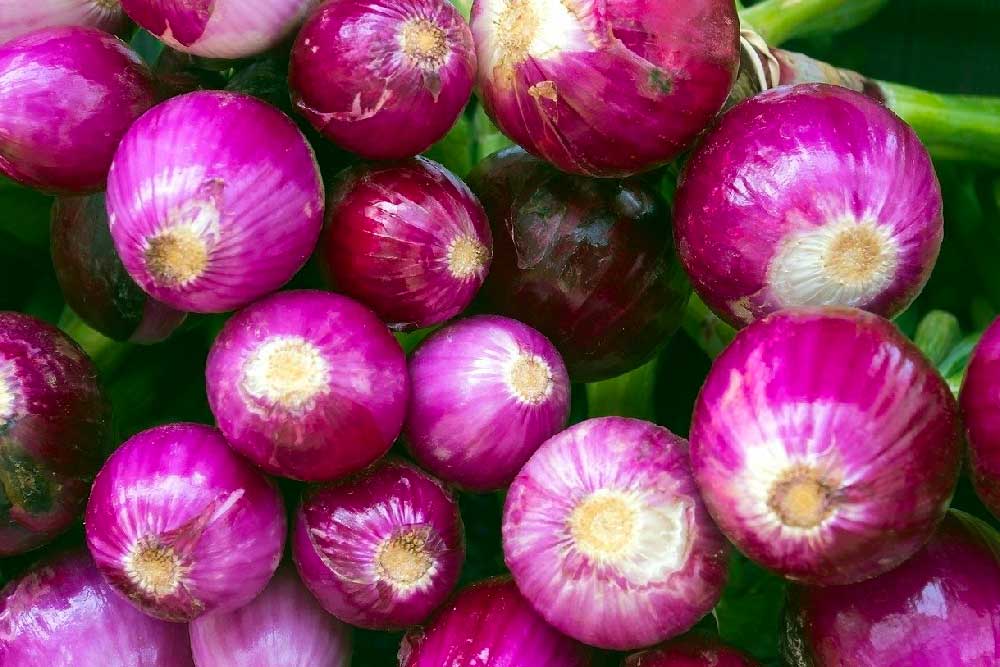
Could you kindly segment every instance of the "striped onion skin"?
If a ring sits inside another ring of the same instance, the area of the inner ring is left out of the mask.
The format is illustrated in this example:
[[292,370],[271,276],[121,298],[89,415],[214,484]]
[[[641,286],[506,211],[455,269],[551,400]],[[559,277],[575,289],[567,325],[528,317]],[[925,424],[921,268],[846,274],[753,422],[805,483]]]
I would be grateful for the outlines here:
[[26,2],[15,0],[9,0],[0,5],[0,44],[43,28],[62,26],[76,26],[97,28],[110,33],[119,33],[125,26],[125,17],[119,0],[37,0]]

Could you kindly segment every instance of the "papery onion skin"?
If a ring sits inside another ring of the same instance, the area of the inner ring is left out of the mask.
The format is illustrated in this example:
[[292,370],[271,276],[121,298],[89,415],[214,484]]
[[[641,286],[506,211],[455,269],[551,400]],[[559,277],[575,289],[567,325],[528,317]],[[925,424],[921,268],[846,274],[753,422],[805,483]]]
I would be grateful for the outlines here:
[[369,305],[394,329],[407,330],[433,326],[456,316],[468,306],[486,278],[492,254],[492,236],[484,210],[467,186],[442,166],[420,156],[407,162],[356,166],[342,172],[329,198],[325,230],[318,249],[319,263],[335,288]]
[[513,665],[543,665],[547,667],[590,667],[592,663],[591,650],[574,640],[561,634],[545,622],[531,607],[508,576],[483,581],[465,588],[457,594],[422,628],[413,630],[404,637],[399,652],[399,667],[440,667],[444,665],[475,665],[479,667],[507,667]]
[[929,279],[941,246],[943,229],[941,192],[930,157],[913,130],[882,105],[860,93],[824,83],[778,88],[748,100],[728,112],[698,147],[685,167],[676,196],[675,234],[679,253],[700,297],[722,318],[737,328],[783,307],[832,305],[857,307],[891,318],[906,309]]
[[494,262],[482,292],[489,309],[524,322],[547,336],[559,350],[574,382],[592,382],[620,375],[644,364],[678,327],[691,291],[672,244],[668,207],[656,190],[642,180],[599,181],[564,174],[520,149],[510,148],[488,157],[470,174],[470,183],[486,209],[493,230]]
[[561,430],[568,419],[570,406],[570,382],[561,357],[549,341],[534,329],[507,317],[481,315],[450,324],[426,338],[410,357],[409,366],[413,390],[403,434],[407,446],[417,463],[441,478],[474,491],[496,490],[509,485],[524,464],[543,442]]
[[27,315],[0,311],[0,502],[0,557],[18,554],[45,544],[67,528],[83,510],[92,480],[109,450],[110,424],[110,406],[99,384],[95,368],[80,347],[64,334],[50,325]]
[[231,450],[219,432],[205,425],[181,423],[156,427],[133,436],[112,455],[95,479],[85,517],[87,544],[100,571],[116,589],[147,614],[166,620],[185,622],[209,612],[233,610],[251,601],[266,586],[280,560],[285,538],[286,520],[281,496],[270,481]]
[[314,153],[295,124],[278,110],[250,96],[222,91],[203,91],[176,97],[154,108],[131,127],[117,150],[108,181],[107,202],[112,238],[125,267],[140,286],[153,297],[177,309],[201,313],[230,311],[279,289],[305,264],[316,244],[322,225],[324,194]]
[[786,660],[793,667],[884,667],[888,666],[927,667],[991,667],[1000,661],[1000,555],[1000,537],[992,527],[973,517],[953,510],[949,512],[927,545],[899,567],[875,579],[848,586],[821,588],[792,587],[786,612]]
[[744,329],[714,364],[695,404],[690,437],[693,466],[704,500],[722,530],[746,556],[785,577],[814,585],[842,585],[877,576],[911,557],[928,539],[948,508],[960,469],[957,405],[945,382],[917,348],[889,322],[862,310],[829,307],[789,309],[770,315]]
[[37,0],[33,2],[24,2],[17,0],[9,0],[0,11],[0,45],[28,33],[45,28],[63,26],[76,26],[97,28],[112,34],[118,33],[124,28],[126,23],[124,14],[117,0]]
[[328,612],[351,625],[380,630],[403,628],[422,622],[447,598],[457,582],[465,554],[464,531],[457,504],[442,483],[413,466],[398,459],[386,459],[348,480],[312,488],[304,497],[295,519],[292,541],[294,562],[305,584]]
[[1000,319],[997,319],[984,333],[971,357],[960,395],[960,402],[969,450],[972,478],[979,497],[995,516],[1000,516]]
[[298,290],[278,293],[245,308],[228,321],[210,350],[206,370],[207,395],[219,428],[235,450],[269,473],[301,480],[314,481],[331,480],[360,470],[386,453],[402,429],[410,386],[403,350],[382,322],[367,308],[343,295],[320,291]]
[[25,185],[50,192],[79,194],[103,189],[110,165],[119,141],[133,121],[153,105],[155,97],[152,75],[136,54],[120,40],[96,28],[72,27],[54,27],[28,34],[0,46],[0,173]]
[[628,656],[622,663],[622,667],[760,667],[759,663],[740,651],[724,644],[718,640],[696,635],[690,635],[655,648]]
[[114,590],[103,578],[85,549],[80,549],[48,557],[17,580],[10,582],[0,594],[0,664],[21,667],[194,667],[186,626],[154,619],[138,611]]
[[469,98],[475,74],[475,55],[469,26],[448,0],[344,0],[323,5],[308,19],[296,38],[290,60],[289,83],[294,105],[313,126],[334,143],[365,158],[375,160],[403,159],[419,154],[443,137],[455,122]]
[[625,177],[671,161],[694,140],[722,107],[735,80],[739,62],[739,24],[733,1],[725,0],[615,0],[600,3],[584,0],[476,0],[472,9],[472,27],[478,55],[478,93],[489,115],[504,133],[526,149],[568,172],[597,177]]

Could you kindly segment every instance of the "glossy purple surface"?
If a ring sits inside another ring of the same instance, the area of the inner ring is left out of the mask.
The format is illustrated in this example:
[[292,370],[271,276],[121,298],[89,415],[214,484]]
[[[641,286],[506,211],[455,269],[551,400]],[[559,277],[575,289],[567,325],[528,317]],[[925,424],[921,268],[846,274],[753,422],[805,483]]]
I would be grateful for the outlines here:
[[694,635],[690,635],[655,648],[628,656],[622,663],[622,667],[759,667],[759,663],[742,652],[715,639]]
[[971,357],[961,392],[960,401],[969,450],[973,481],[977,492],[984,503],[995,515],[1000,516],[1000,318],[986,330]]
[[28,33],[45,28],[61,26],[73,26],[94,27],[113,34],[125,27],[125,18],[121,8],[117,2],[105,0],[38,0],[27,2],[13,0],[5,3],[0,13],[0,45]]

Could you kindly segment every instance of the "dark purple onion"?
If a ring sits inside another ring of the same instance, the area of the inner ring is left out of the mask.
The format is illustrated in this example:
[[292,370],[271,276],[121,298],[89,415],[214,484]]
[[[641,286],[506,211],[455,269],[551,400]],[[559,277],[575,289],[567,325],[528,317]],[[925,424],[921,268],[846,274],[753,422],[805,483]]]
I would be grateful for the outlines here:
[[961,391],[960,402],[968,442],[973,481],[979,497],[995,515],[1000,516],[1000,319],[997,319],[985,332],[972,355]]
[[622,667],[759,667],[759,663],[740,651],[724,644],[718,640],[698,635],[690,635],[655,648],[628,656],[622,663]]

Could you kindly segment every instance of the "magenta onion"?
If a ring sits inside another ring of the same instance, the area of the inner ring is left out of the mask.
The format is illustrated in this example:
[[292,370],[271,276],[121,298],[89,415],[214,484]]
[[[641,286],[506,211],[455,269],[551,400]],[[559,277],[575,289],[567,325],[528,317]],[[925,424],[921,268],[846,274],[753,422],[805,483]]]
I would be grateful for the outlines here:
[[992,667],[1000,663],[1000,641],[997,636],[1000,625],[1000,537],[992,528],[974,517],[953,511],[948,514],[926,547],[899,567],[875,579],[849,586],[792,589],[786,614],[788,665],[816,667],[904,667]]
[[359,165],[344,171],[331,194],[327,212],[326,229],[318,249],[319,262],[335,288],[371,306],[394,329],[424,328],[449,320],[467,307],[485,279],[492,254],[492,238],[484,210],[466,185],[440,165],[422,157],[407,162],[381,165]]
[[300,582],[292,567],[285,565],[279,569],[263,592],[248,604],[234,611],[208,614],[195,619],[190,625],[191,646],[197,667],[275,667],[349,667],[351,660],[351,638],[350,629],[326,613]]
[[87,543],[99,569],[113,586],[146,613],[166,620],[189,621],[207,612],[233,610],[248,603],[263,589],[278,566],[284,544],[286,523],[282,499],[269,480],[233,453],[220,433],[210,427],[196,424],[173,424],[149,429],[131,438],[112,455],[94,482],[85,517]]
[[122,140],[109,174],[107,200],[112,237],[126,269],[148,294],[178,309],[196,312],[222,312],[237,308],[278,289],[302,267],[314,248],[322,226],[324,195],[318,167],[311,148],[293,122],[273,107],[247,95],[217,91],[190,93],[164,102],[137,121]]
[[570,413],[570,382],[560,356],[548,340],[532,328],[509,318],[483,315],[456,322],[430,335],[412,355],[409,364],[413,391],[404,428],[404,438],[410,452],[420,465],[443,479],[476,491],[494,490],[509,485],[524,464],[543,442],[563,428]]
[[54,327],[23,314],[0,311],[0,556],[8,556],[30,550],[49,541],[69,526],[83,510],[91,482],[108,450],[110,430],[110,407],[98,385],[96,371],[82,350],[70,339]]
[[118,0],[35,0],[31,1],[7,0],[0,11],[0,44],[29,33],[45,28],[61,26],[74,26],[93,27],[112,33],[120,31],[125,26],[124,15]]
[[475,56],[469,26],[448,0],[343,0],[325,3],[308,19],[296,39],[291,55],[289,82],[295,106],[317,130],[336,144],[366,158],[379,160],[409,158],[423,151],[446,134],[469,99],[475,73]]
[[102,577],[86,550],[80,549],[47,559],[0,592],[0,664],[13,667],[194,667],[186,626],[154,619],[138,611],[115,591]]
[[487,580],[463,589],[423,628],[414,630],[404,637],[399,653],[399,667],[440,667],[444,666],[511,667],[515,665],[555,667],[590,667],[592,661],[589,649],[553,629],[534,611],[508,577]]
[[758,663],[740,651],[716,640],[696,635],[692,635],[668,643],[659,647],[628,656],[624,661],[622,667],[760,667]]
[[246,308],[227,321],[210,351],[206,371],[207,397],[220,429],[235,450],[272,474],[308,481],[330,480],[360,470],[387,452],[402,429],[409,389],[409,381],[404,353],[395,339],[371,311],[348,298],[327,292],[303,290],[277,293]]
[[476,0],[472,9],[472,27],[477,48],[479,94],[490,116],[502,131],[520,145],[568,172],[600,177],[627,176],[669,162],[687,147],[722,107],[735,80],[739,62],[739,22],[732,0],[637,0],[595,3],[588,0]]
[[723,531],[749,558],[789,578],[817,585],[847,584],[878,575],[906,560],[926,542],[948,507],[960,466],[957,407],[946,384],[919,351],[890,322],[860,310],[833,307],[789,309],[761,319],[741,332],[714,364],[696,402],[691,430],[693,468],[707,506]]
[[960,396],[961,409],[968,442],[973,481],[977,492],[982,501],[995,515],[1000,516],[1000,319],[997,319],[984,333],[970,360]]
[[54,192],[81,193],[102,189],[118,143],[130,125],[155,102],[152,76],[136,54],[117,38],[95,28],[57,27],[34,32],[0,46],[0,173],[28,186]]
[[543,617],[561,632],[591,645],[622,650],[646,647],[685,632],[712,609],[721,596],[726,577],[727,546],[700,499],[690,469],[687,442],[663,428],[644,421],[614,417],[585,420],[545,442],[521,470],[508,491],[503,520],[503,548],[506,562],[520,590]]
[[941,192],[930,158],[914,131],[884,106],[862,94],[834,86],[819,84],[778,88],[744,102],[726,114],[687,163],[677,192],[675,225],[678,250],[699,295],[721,318],[738,327],[783,307],[835,305],[858,307],[891,318],[906,308],[926,284],[939,252],[943,233]]
[[303,581],[324,608],[339,619],[356,626],[378,629],[402,628],[421,622],[448,597],[456,582],[465,556],[463,527],[457,504],[442,484],[404,461],[388,459],[349,479],[311,489],[303,499],[296,516],[292,541],[294,560]]

